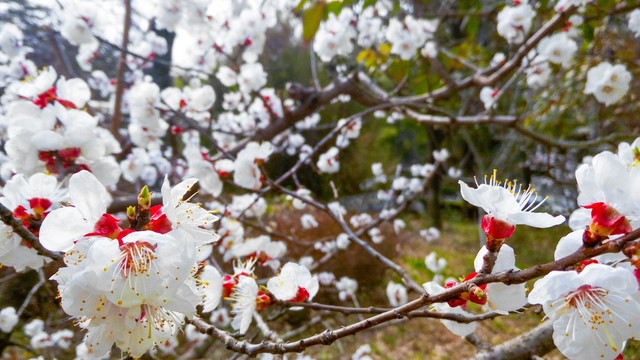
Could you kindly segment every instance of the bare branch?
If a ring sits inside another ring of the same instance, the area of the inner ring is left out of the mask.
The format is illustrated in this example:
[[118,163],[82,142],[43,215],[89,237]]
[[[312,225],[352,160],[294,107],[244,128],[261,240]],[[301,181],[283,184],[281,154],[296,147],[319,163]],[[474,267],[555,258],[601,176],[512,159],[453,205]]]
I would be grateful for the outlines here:
[[502,344],[480,352],[471,359],[476,360],[527,360],[536,355],[543,355],[556,348],[552,339],[553,329],[553,323],[549,321],[537,327],[531,331],[521,335]]
[[131,0],[124,0],[125,7],[124,24],[123,35],[120,56],[119,54],[116,78],[116,83],[114,107],[114,112],[111,120],[110,129],[113,136],[118,140],[120,140],[119,129],[122,113],[122,99],[124,91],[124,74],[126,70],[126,58],[129,39],[129,32],[131,25]]

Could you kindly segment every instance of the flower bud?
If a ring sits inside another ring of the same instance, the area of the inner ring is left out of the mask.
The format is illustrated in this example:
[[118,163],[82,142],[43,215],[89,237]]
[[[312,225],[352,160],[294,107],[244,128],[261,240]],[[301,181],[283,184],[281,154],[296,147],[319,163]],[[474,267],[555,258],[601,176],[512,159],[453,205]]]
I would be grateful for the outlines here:
[[632,228],[627,218],[611,206],[602,202],[598,202],[583,207],[591,209],[591,216],[592,220],[591,224],[587,227],[583,236],[583,242],[585,246],[590,247],[596,246],[611,235],[626,234],[632,231]]
[[145,185],[141,190],[138,196],[138,203],[140,210],[149,210],[151,206],[151,200],[150,193],[148,189],[148,186]]
[[135,222],[136,218],[136,207],[134,206],[129,206],[127,209],[127,218],[130,223],[131,223]]
[[502,244],[507,238],[511,237],[515,230],[515,225],[510,224],[505,221],[496,218],[490,214],[485,214],[482,219],[481,226],[487,237],[486,244],[488,251],[498,252]]

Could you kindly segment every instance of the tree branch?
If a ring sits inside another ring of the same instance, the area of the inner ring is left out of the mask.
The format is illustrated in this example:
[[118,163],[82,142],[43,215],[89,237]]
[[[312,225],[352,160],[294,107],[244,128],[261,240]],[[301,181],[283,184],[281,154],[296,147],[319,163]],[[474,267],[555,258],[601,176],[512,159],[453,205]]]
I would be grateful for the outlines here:
[[549,321],[540,325],[531,331],[521,335],[502,344],[483,351],[478,352],[472,359],[475,360],[527,360],[537,355],[543,355],[556,348],[552,339],[553,329],[553,322]]
[[26,228],[24,226],[21,221],[13,216],[13,212],[7,208],[2,204],[0,204],[0,218],[4,224],[10,226],[13,230],[13,232],[19,236],[41,255],[49,258],[61,263],[63,263],[63,258],[58,254],[51,252],[43,247],[40,243],[38,238]]
[[121,49],[120,56],[119,54],[116,78],[116,83],[114,107],[114,113],[112,119],[111,118],[110,130],[115,139],[119,141],[120,140],[119,129],[122,113],[122,99],[124,92],[124,74],[126,70],[126,61],[127,49],[129,41],[129,32],[131,25],[131,0],[124,0],[125,7],[124,24],[122,44]]

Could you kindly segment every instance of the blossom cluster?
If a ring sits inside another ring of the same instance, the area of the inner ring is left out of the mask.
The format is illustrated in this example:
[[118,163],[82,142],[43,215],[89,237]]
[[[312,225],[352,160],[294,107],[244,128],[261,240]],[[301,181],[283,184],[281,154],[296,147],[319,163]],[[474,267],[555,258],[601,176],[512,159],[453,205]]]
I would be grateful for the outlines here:
[[[585,100],[605,112],[634,100],[632,62],[616,54],[585,59],[595,45],[583,35],[593,29],[594,9],[588,0],[562,0],[546,3],[515,0],[491,9],[499,50],[450,43],[449,31],[464,31],[470,19],[451,21],[462,13],[421,13],[417,6],[385,0],[371,2],[159,0],[132,2],[126,10],[107,1],[62,0],[43,5],[51,16],[40,19],[56,48],[72,46],[77,66],[55,68],[38,63],[23,23],[0,24],[0,202],[14,221],[0,222],[0,264],[21,275],[24,270],[53,275],[61,308],[83,332],[80,344],[74,331],[23,315],[34,293],[21,305],[0,310],[0,331],[7,333],[21,331],[28,337],[30,349],[48,356],[47,349],[75,349],[78,359],[106,358],[115,347],[130,357],[176,355],[179,344],[192,350],[208,341],[201,320],[250,343],[258,330],[274,342],[280,341],[264,320],[304,308],[367,313],[378,309],[360,307],[368,287],[353,275],[324,265],[362,250],[400,275],[384,281],[388,303],[399,318],[418,300],[454,334],[464,337],[478,330],[476,318],[513,314],[539,304],[554,328],[553,343],[570,359],[617,358],[640,325],[640,244],[627,240],[640,223],[639,175],[640,139],[585,159],[575,172],[578,208],[569,217],[571,232],[559,240],[553,255],[558,264],[573,263],[542,275],[528,292],[520,272],[514,235],[519,227],[549,228],[565,223],[565,216],[541,211],[549,205],[533,186],[498,177],[498,170],[469,186],[470,157],[445,149],[439,133],[429,135],[430,150],[392,166],[385,158],[357,165],[368,172],[359,189],[373,193],[375,211],[351,209],[336,176],[348,173],[364,143],[373,141],[366,132],[381,125],[398,139],[408,119],[438,126],[512,121],[513,128],[527,134],[530,116],[493,117],[504,108],[512,84],[534,100],[549,97],[554,81],[588,96]],[[459,187],[461,199],[485,211],[479,223],[484,242],[474,259],[472,273],[457,273],[450,255],[432,248],[449,240],[438,227],[415,222],[406,209],[419,211],[426,192],[442,185]],[[305,41],[308,46],[313,88],[292,82],[280,89],[281,77],[272,71],[274,50]],[[418,254],[419,284],[380,249],[397,247],[409,236],[429,249]],[[640,9],[628,12],[618,33],[640,37]],[[269,214],[295,210],[285,230]],[[100,68],[114,49],[120,54],[114,69]],[[372,359],[372,349],[364,344],[351,359]],[[441,104],[448,106],[463,98],[459,119]],[[158,81],[159,65],[167,66],[167,82]],[[350,114],[352,102],[367,108]],[[474,140],[465,134],[465,147],[474,148]],[[471,64],[477,50],[483,66]],[[476,117],[463,114],[469,109],[480,109]],[[300,235],[313,235],[312,242],[299,241]],[[610,124],[595,118],[603,132]],[[272,33],[286,34],[286,40],[271,38]],[[56,61],[68,66],[66,52]],[[142,187],[136,199],[126,195]],[[340,305],[312,303],[328,299]],[[315,192],[325,186],[332,195]],[[524,108],[512,105],[509,114]]]

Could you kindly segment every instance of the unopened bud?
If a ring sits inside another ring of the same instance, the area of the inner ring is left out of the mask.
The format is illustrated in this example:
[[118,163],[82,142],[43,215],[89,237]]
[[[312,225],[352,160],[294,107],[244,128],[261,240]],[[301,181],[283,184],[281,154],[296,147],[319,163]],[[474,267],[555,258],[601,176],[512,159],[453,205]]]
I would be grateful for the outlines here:
[[501,246],[507,238],[511,237],[515,230],[516,226],[497,218],[490,214],[485,214],[482,219],[481,226],[487,237],[486,244],[488,250],[494,252],[498,252]]
[[127,209],[127,217],[129,222],[131,223],[135,221],[136,219],[136,207],[134,206],[129,206]]
[[476,286],[472,290],[473,294],[479,299],[482,299],[484,296],[484,292],[481,288]]
[[149,191],[148,186],[145,185],[141,190],[138,196],[138,203],[140,210],[149,210],[151,206],[151,196]]

